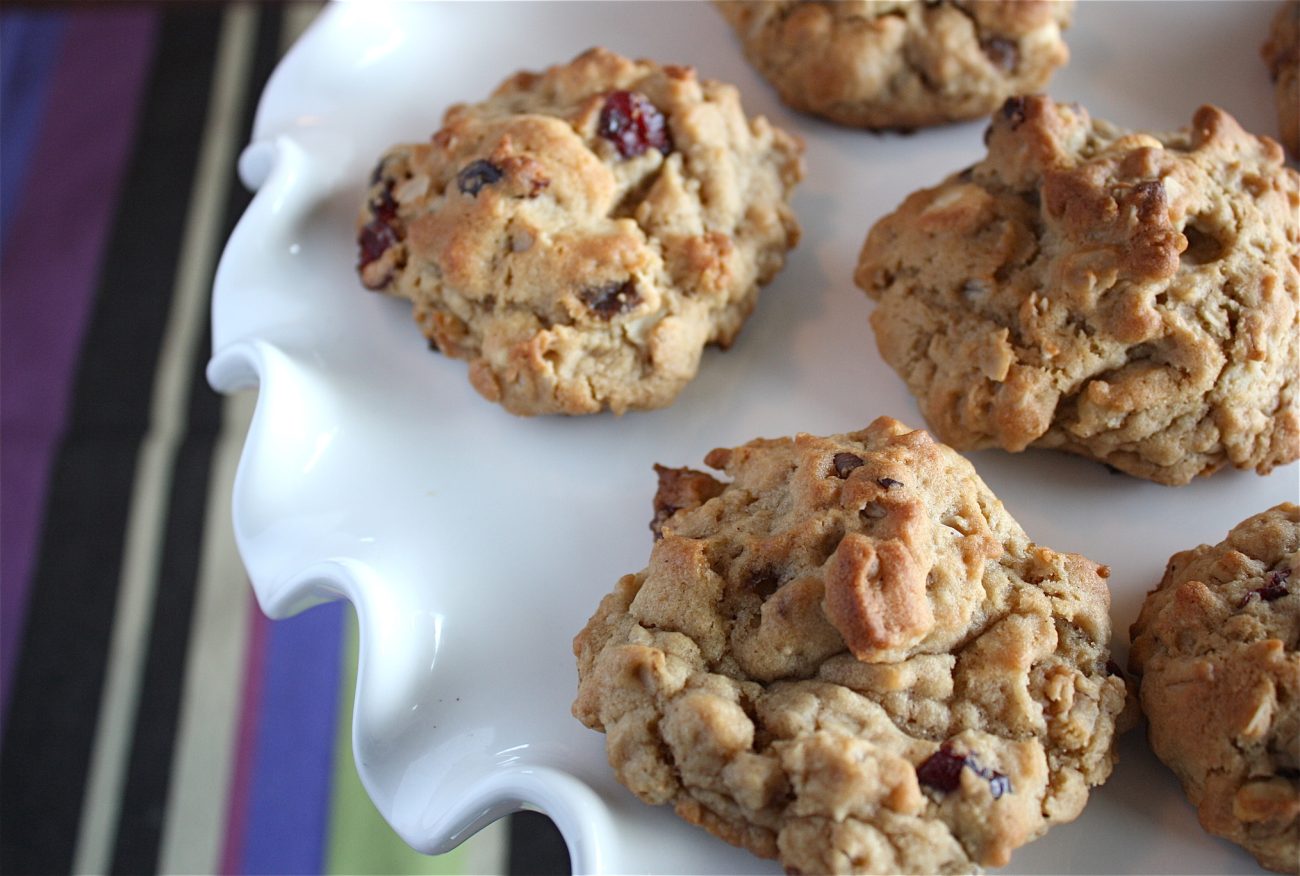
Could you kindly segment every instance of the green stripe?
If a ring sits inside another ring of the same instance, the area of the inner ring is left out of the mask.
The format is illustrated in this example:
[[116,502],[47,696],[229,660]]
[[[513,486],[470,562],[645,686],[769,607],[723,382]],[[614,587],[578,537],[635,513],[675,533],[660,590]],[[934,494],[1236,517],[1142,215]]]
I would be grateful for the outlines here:
[[342,655],[340,704],[335,743],[327,871],[332,876],[399,876],[467,876],[467,847],[473,840],[442,856],[425,856],[408,847],[383,819],[365,792],[356,770],[351,741],[354,696],[358,658],[358,630],[355,612],[348,612]]

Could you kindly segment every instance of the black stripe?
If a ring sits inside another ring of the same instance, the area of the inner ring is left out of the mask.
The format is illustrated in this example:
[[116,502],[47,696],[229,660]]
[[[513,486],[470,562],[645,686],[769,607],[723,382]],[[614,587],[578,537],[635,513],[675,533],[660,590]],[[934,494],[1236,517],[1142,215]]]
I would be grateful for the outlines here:
[[508,867],[506,872],[512,876],[567,876],[572,872],[567,847],[560,832],[551,819],[540,813],[529,811],[520,811],[509,816]]
[[68,431],[54,462],[21,653],[15,674],[0,770],[0,873],[64,873],[71,868],[104,677],[138,450],[148,419],[153,376],[174,283],[187,202],[206,111],[220,10],[170,7],[161,21],[135,143],[76,374]]
[[140,700],[128,764],[111,867],[113,873],[156,873],[157,861],[179,707],[185,648],[188,641],[193,604],[210,464],[215,442],[212,434],[186,439],[177,454],[171,487],[166,543],[161,561]]
[[[128,766],[111,869],[112,873],[150,873],[157,872],[167,797],[171,779],[197,585],[212,462],[221,425],[222,400],[207,386],[203,370],[211,351],[206,345],[192,372],[187,437],[178,454],[173,475],[168,523],[136,725]],[[237,150],[250,140],[257,98],[279,58],[282,6],[271,3],[260,8],[241,127],[233,133]],[[251,196],[233,179],[224,207],[221,240],[225,240],[248,205]]]

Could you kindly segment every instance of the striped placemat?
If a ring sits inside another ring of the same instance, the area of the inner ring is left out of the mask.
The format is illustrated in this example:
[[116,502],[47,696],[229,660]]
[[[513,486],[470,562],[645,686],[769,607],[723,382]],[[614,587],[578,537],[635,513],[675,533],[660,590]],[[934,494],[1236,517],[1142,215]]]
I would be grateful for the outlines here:
[[231,484],[254,401],[252,393],[222,399],[207,387],[210,289],[221,246],[249,201],[233,170],[239,151],[248,142],[257,97],[281,54],[320,8],[314,4],[170,4],[149,6],[43,5],[0,8],[0,741],[0,873],[565,873],[568,859],[554,829],[540,816],[510,818],[439,858],[416,855],[383,822],[360,787],[351,754],[350,723],[357,651],[355,620],[346,604],[325,605],[285,622],[269,622],[257,609],[235,550],[230,520]]

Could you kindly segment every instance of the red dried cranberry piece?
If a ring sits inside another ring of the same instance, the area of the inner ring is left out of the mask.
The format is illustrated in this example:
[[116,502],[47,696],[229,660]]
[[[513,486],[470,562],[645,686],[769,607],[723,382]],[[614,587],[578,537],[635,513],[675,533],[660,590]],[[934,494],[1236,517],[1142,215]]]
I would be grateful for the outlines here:
[[476,197],[483,187],[498,182],[503,176],[503,169],[486,160],[480,159],[465,166],[457,175],[457,184],[460,192]]
[[610,320],[613,316],[632,310],[641,300],[633,280],[621,281],[616,281],[585,289],[579,293],[579,297],[587,307],[603,319]]
[[382,257],[385,252],[403,238],[397,224],[397,205],[391,194],[392,185],[390,181],[368,205],[373,219],[363,226],[358,236],[360,251],[357,269],[362,270],[370,264]]
[[960,785],[960,772],[966,764],[966,757],[955,754],[945,745],[920,764],[916,770],[917,778],[920,783],[939,791],[946,793],[956,790]]
[[651,147],[666,155],[673,150],[673,142],[663,114],[645,96],[637,92],[615,91],[608,95],[599,117],[597,131],[600,136],[612,142],[621,156],[626,159],[642,155]]
[[995,800],[1013,791],[1010,779],[1004,774],[982,766],[973,756],[955,755],[946,743],[918,767],[916,773],[919,782],[944,793],[952,792],[960,786],[961,769],[968,767],[977,775],[989,782],[991,794]]
[[1286,585],[1291,573],[1290,569],[1270,571],[1265,579],[1266,583],[1264,587],[1251,590],[1246,593],[1240,602],[1238,608],[1244,608],[1254,597],[1268,603],[1288,595],[1289,591]]
[[397,218],[397,204],[392,195],[392,185],[390,181],[380,192],[377,199],[370,201],[370,209],[375,218],[386,224],[393,224]]
[[362,269],[382,257],[385,252],[399,241],[399,237],[392,227],[376,219],[364,226],[359,235],[360,257],[357,268]]
[[1270,602],[1288,595],[1288,590],[1285,585],[1279,583],[1275,583],[1266,586],[1255,591],[1263,601]]
[[841,479],[847,479],[852,471],[864,464],[864,460],[853,453],[841,452],[835,454],[832,460],[835,475]]

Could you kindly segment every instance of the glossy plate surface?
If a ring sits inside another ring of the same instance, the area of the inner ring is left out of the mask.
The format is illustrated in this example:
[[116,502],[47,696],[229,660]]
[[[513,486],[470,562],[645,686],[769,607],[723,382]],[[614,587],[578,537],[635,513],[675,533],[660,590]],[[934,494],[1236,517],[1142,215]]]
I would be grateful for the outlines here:
[[[378,808],[409,843],[440,852],[521,803],[548,811],[562,827],[578,872],[779,872],[777,868],[637,801],[612,779],[600,736],[568,714],[576,683],[570,640],[621,575],[646,564],[654,463],[698,466],[709,448],[802,431],[824,434],[860,428],[882,413],[922,426],[915,404],[877,354],[867,319],[870,303],[850,282],[857,251],[870,224],[910,192],[982,157],[981,122],[897,137],[843,130],[788,112],[746,63],[720,17],[705,4],[353,4],[331,6],[278,68],[265,93],[241,173],[259,193],[224,251],[215,292],[212,385],[225,392],[257,386],[260,396],[234,490],[237,539],[262,607],[277,618],[338,596],[355,603],[363,632],[354,744],[361,775]],[[806,236],[730,351],[706,351],[700,374],[670,409],[621,417],[518,419],[476,396],[463,363],[430,354],[402,302],[365,292],[354,277],[353,219],[372,163],[390,143],[429,137],[449,103],[482,98],[510,72],[562,62],[592,45],[696,68],[740,87],[746,106],[807,139],[809,176],[794,199]],[[1295,464],[1264,478],[1234,471],[1176,490],[1109,473],[1097,464],[1056,454],[972,453],[976,468],[1036,541],[1110,564],[1117,660],[1127,654],[1127,627],[1171,552],[1222,537],[1237,520],[1298,494]],[[1186,124],[1200,102],[1217,102],[1253,131],[1273,132],[1271,88],[1258,54],[1272,4],[1086,4],[1067,35],[1074,59],[1052,82],[1052,95],[1122,124],[1163,130]],[[1220,873],[1257,871],[1248,855],[1203,833],[1173,780],[1134,732],[1121,745],[1122,763],[1079,820],[1018,851],[1008,872]]]

